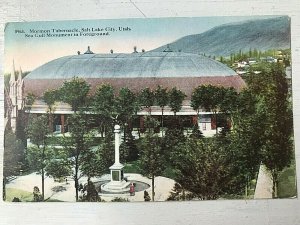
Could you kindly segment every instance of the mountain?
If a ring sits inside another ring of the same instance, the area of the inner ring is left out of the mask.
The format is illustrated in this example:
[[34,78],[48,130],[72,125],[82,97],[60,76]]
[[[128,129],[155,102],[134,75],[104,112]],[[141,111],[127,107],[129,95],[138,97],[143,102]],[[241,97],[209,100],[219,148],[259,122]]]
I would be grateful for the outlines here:
[[[237,23],[226,24],[218,26],[200,34],[197,34],[185,36],[168,45],[172,51],[181,51],[190,53],[194,53],[218,56],[228,56],[232,53],[236,53],[240,51],[246,52],[250,49],[255,49],[263,51],[271,49],[285,49],[290,48],[290,21],[289,17],[284,16],[267,19],[251,20]],[[167,45],[165,45],[153,50],[154,51],[162,51],[166,49]]]

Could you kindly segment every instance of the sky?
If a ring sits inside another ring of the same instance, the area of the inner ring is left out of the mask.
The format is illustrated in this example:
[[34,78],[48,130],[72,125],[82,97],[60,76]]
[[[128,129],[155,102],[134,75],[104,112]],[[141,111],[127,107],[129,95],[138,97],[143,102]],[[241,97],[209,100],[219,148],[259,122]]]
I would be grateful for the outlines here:
[[[232,23],[256,19],[263,19],[275,16],[260,16],[248,17],[206,17],[174,18],[130,19],[65,21],[30,22],[7,23],[5,29],[5,52],[4,69],[5,73],[10,73],[14,62],[16,70],[31,71],[47,62],[60,57],[77,54],[77,50],[84,54],[88,45],[94,53],[109,53],[112,48],[115,53],[132,53],[135,45],[138,51],[142,49],[148,51],[174,41],[187,35],[198,34],[223,24]],[[105,33],[109,31],[109,35],[95,36],[89,36],[93,33]],[[72,34],[72,36],[65,37],[53,36],[60,34]],[[56,32],[57,29],[69,31],[63,32]],[[31,32],[34,30],[39,32]]]

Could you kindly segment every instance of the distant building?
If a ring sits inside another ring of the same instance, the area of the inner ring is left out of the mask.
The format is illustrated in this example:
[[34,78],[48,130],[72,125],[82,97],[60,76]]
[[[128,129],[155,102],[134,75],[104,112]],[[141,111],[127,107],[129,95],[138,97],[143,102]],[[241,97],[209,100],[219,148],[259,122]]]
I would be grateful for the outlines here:
[[277,62],[277,59],[273,57],[269,56],[265,57],[261,57],[261,60],[262,62],[275,63]]
[[257,63],[257,60],[254,58],[249,58],[248,60],[248,64],[251,65]]

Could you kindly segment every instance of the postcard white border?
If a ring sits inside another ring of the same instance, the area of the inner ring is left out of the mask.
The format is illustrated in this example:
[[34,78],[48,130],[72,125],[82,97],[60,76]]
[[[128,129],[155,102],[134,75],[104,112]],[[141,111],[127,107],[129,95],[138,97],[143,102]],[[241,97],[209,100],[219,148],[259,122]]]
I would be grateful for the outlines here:
[[[200,224],[213,225],[221,224],[226,225],[261,225],[278,224],[293,225],[300,224],[300,199],[286,199],[284,200],[237,200],[211,201],[144,203],[118,203],[114,204],[108,203],[101,204],[83,203],[23,203],[17,204],[0,202],[0,224],[6,225],[59,224],[70,224],[74,225],[81,224],[121,224],[166,225],[187,224],[196,225]],[[286,15],[291,16],[292,34],[293,94],[296,158],[298,188],[300,186],[300,75],[300,40],[300,0],[217,0],[213,1],[203,0],[193,1],[185,0],[168,0],[164,1],[158,0],[151,1],[135,0],[114,1],[110,0],[76,0],[60,1],[50,0],[46,1],[38,0],[1,0],[0,16],[1,20],[0,25],[1,30],[0,35],[0,71],[3,72],[3,38],[4,22],[10,22],[64,20],[126,18],[159,17],[186,17],[219,16]],[[3,119],[0,119],[0,130],[1,134],[0,149],[0,172],[2,175],[3,135]],[[1,76],[0,113],[0,118],[3,118],[3,76]],[[2,192],[2,185],[0,185],[0,192]]]

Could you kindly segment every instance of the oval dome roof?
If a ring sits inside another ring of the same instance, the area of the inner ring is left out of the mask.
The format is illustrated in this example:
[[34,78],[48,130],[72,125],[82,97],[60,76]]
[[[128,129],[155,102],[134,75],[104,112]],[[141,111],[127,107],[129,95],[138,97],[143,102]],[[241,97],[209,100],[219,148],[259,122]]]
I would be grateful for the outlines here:
[[83,78],[132,78],[155,77],[159,78],[166,77],[202,77],[227,76],[236,75],[235,71],[229,68],[225,65],[219,62],[201,55],[178,52],[140,52],[142,53],[120,54],[116,53],[112,54],[86,54],[67,56],[53,60],[37,68],[27,75],[24,79],[69,79],[75,77],[75,76]]

